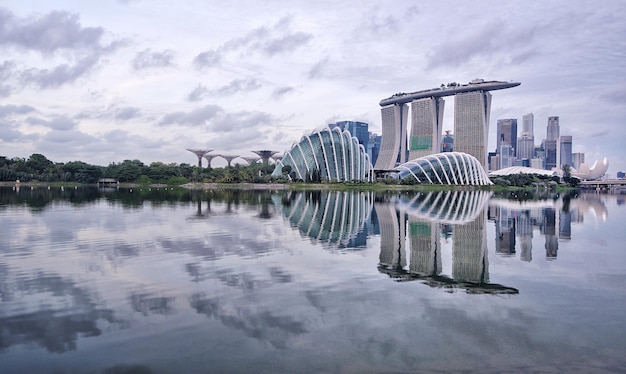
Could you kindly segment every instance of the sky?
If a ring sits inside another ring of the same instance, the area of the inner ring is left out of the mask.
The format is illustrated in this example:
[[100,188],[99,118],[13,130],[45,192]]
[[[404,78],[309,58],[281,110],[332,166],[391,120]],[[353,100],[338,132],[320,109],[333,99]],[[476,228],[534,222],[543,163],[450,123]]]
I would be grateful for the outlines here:
[[[291,1],[184,1],[136,0],[70,1],[0,0],[0,156],[25,157],[38,152],[55,162],[82,161],[100,166],[136,159],[148,164],[154,162],[197,164],[197,159],[187,148],[213,150],[213,154],[255,156],[251,151],[266,149],[285,152],[304,135],[340,120],[367,121],[372,132],[382,133],[379,101],[396,93],[434,88],[449,82],[465,83],[478,79],[522,82],[519,87],[493,92],[488,149],[496,149],[496,120],[517,117],[519,130],[523,114],[534,113],[536,145],[545,137],[548,116],[560,116],[560,135],[573,135],[573,152],[584,152],[587,164],[608,157],[610,174],[626,170],[626,37],[626,2],[620,0],[519,2],[515,1]],[[443,130],[453,130],[453,97],[447,97]],[[222,166],[227,162],[216,158],[211,165]]]

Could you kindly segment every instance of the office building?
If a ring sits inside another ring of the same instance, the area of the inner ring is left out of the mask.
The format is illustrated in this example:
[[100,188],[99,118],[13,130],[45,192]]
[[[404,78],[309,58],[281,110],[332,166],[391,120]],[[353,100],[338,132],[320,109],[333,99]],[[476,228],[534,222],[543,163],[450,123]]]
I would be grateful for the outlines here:
[[342,131],[346,131],[350,132],[352,136],[357,138],[360,144],[361,144],[367,149],[369,138],[369,126],[367,123],[356,121],[340,121],[334,124],[328,124],[329,128],[339,127]]
[[535,157],[534,152],[535,148],[534,143],[534,138],[529,136],[528,137],[528,133],[523,132],[517,140],[516,157],[518,160],[522,160],[526,159],[529,160]]
[[548,117],[547,134],[547,140],[551,140],[558,141],[559,139],[560,134],[559,121],[559,117],[557,116],[550,116],[552,117]]
[[553,167],[560,167],[560,163],[559,156],[560,158],[559,145],[560,131],[559,120],[559,116],[552,116],[548,118],[547,131],[547,141],[556,141],[556,154],[554,164],[552,161],[548,162],[549,157],[546,154],[546,168],[550,167],[547,165],[555,165]]
[[568,136],[564,135],[565,136],[560,136],[559,155],[560,164],[559,167],[566,165],[573,166],[572,153],[572,136]]
[[557,167],[557,140],[545,140],[543,146],[545,154],[545,170],[551,170]]
[[369,133],[369,138],[366,150],[372,164],[375,165],[377,161],[381,146],[382,136],[375,133]]
[[585,154],[583,153],[572,153],[572,165],[574,169],[579,170],[581,164],[585,163]]
[[505,142],[509,144],[512,149],[513,155],[514,156],[516,155],[517,147],[517,119],[498,119],[497,122],[497,149],[499,153],[501,147],[501,143]]
[[499,159],[500,163],[499,167],[500,169],[509,167],[513,166],[515,158],[513,154],[513,149],[510,144],[506,142],[502,142],[498,150],[499,154]]
[[522,116],[522,128],[521,132],[527,134],[527,136],[534,138],[534,115],[531,113]]

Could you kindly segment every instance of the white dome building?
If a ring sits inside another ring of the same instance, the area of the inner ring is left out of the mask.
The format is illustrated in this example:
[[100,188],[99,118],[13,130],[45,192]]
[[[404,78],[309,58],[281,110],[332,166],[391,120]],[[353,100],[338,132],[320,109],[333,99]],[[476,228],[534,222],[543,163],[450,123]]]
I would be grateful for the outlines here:
[[420,184],[470,185],[489,185],[493,184],[489,179],[480,162],[474,157],[468,154],[459,152],[444,152],[421,157],[405,163],[395,168],[399,171],[399,178],[402,180],[407,179],[413,179]]
[[284,166],[291,166],[290,178],[306,180],[318,174],[321,180],[346,182],[351,181],[373,181],[373,167],[363,146],[359,143],[357,138],[352,136],[349,131],[343,131],[337,127],[332,129],[328,128],[313,132],[309,135],[303,136],[301,140],[292,146],[291,150],[285,153],[281,160],[277,161],[272,176],[280,176]]

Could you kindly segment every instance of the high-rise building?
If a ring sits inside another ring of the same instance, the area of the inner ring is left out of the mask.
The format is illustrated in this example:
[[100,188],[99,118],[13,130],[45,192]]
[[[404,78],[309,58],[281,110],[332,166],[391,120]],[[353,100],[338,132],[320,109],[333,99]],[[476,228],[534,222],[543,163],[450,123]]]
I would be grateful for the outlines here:
[[579,170],[581,164],[585,163],[585,154],[583,153],[572,153],[572,162],[574,169]]
[[572,136],[568,136],[564,135],[565,136],[560,136],[560,143],[559,150],[560,154],[559,157],[560,163],[559,167],[566,165],[573,166],[572,153]]
[[484,169],[487,170],[487,152],[489,121],[492,95],[487,91],[472,91],[468,92],[455,94],[455,103],[454,126],[455,142],[454,147],[456,152],[461,152],[469,154],[475,157],[482,164]]
[[407,103],[413,103],[415,117],[413,121],[417,124],[412,134],[411,145],[414,151],[426,151],[429,147],[432,153],[439,153],[438,144],[435,140],[440,139],[441,119],[443,111],[443,102],[442,97],[455,95],[455,120],[454,129],[455,139],[454,150],[460,152],[467,153],[477,158],[485,170],[487,166],[487,153],[488,131],[491,102],[491,96],[490,91],[511,88],[521,84],[517,82],[485,81],[481,79],[476,79],[466,84],[450,83],[446,86],[409,93],[398,93],[380,101],[383,133],[381,150],[377,161],[374,167],[378,172],[392,170],[396,166],[405,162],[408,156],[407,131]]
[[557,167],[557,140],[544,140],[545,162],[545,170],[551,170]]
[[369,133],[369,138],[366,150],[372,164],[375,165],[377,161],[381,146],[382,136],[375,133]]
[[511,147],[513,151],[513,155],[516,156],[517,146],[517,119],[498,119],[497,122],[497,149],[499,153],[501,147],[501,143],[504,142],[508,143]]
[[428,97],[415,100],[411,103],[411,133],[409,143],[409,160],[413,160],[417,158],[440,152],[441,136],[444,108],[445,101],[441,97]]
[[529,137],[533,137],[534,139],[534,115],[531,113],[522,116],[522,133],[526,133]]
[[392,170],[398,165],[406,162],[408,154],[407,145],[407,132],[408,104],[397,103],[381,108],[382,126],[382,140],[381,147],[377,161],[374,167],[375,170]]
[[507,168],[513,166],[514,162],[513,150],[510,144],[506,143],[507,142],[502,142],[499,149],[498,150],[500,158],[499,157],[500,164],[499,169]]
[[560,134],[559,123],[559,117],[557,116],[550,116],[552,117],[548,117],[547,132],[547,140],[553,140],[558,142]]
[[331,128],[338,127],[343,131],[349,131],[353,137],[355,137],[358,139],[359,143],[363,145],[366,150],[367,148],[369,137],[369,126],[367,123],[356,121],[340,121],[335,124],[331,124],[327,125]]
[[529,136],[523,132],[521,136],[517,140],[516,157],[518,160],[531,159],[534,157],[534,138]]

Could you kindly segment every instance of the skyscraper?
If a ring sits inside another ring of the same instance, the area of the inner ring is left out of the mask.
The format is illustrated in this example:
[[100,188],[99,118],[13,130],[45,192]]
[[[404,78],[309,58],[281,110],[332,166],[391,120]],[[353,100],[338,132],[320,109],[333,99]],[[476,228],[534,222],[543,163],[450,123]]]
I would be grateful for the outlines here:
[[585,154],[583,153],[572,153],[572,161],[574,169],[579,170],[582,163],[585,163]]
[[559,150],[560,154],[559,158],[560,162],[559,168],[565,165],[573,166],[572,151],[572,136],[560,136],[560,145]]
[[552,117],[548,117],[547,134],[547,140],[553,140],[558,141],[559,139],[560,134],[559,123],[559,117],[557,116],[550,116]]
[[499,153],[501,148],[501,143],[505,142],[509,144],[512,149],[513,155],[516,155],[517,147],[517,119],[498,119],[497,122],[497,149]]
[[329,124],[329,128],[339,127],[343,131],[349,131],[353,137],[355,137],[358,139],[359,143],[363,145],[366,150],[369,139],[369,126],[367,123],[356,121],[340,121],[335,124]]
[[461,152],[470,154],[479,160],[485,170],[487,170],[487,149],[489,120],[492,95],[487,91],[480,90],[455,94],[454,132],[455,136],[454,148],[456,152]]
[[[553,168],[554,167],[560,167],[560,163],[559,156],[560,158],[559,145],[560,130],[559,125],[559,116],[552,116],[548,118],[547,131],[547,140],[556,142],[555,149],[556,154]],[[550,170],[552,168],[548,166],[548,156],[546,153],[546,169]],[[549,164],[552,165],[552,162]],[[552,145],[549,146],[552,147]]]
[[432,97],[417,99],[411,103],[411,134],[409,142],[409,161],[421,157],[440,152],[441,136],[444,108],[444,98]]
[[407,133],[408,105],[400,103],[388,105],[381,108],[382,126],[382,143],[378,158],[375,165],[375,170],[392,170],[395,166],[406,162],[408,154],[407,147]]
[[531,113],[522,116],[522,134],[525,133],[530,137],[534,137],[534,115]]
[[432,153],[439,153],[438,145],[434,141],[441,138],[441,120],[443,109],[443,102],[442,97],[455,95],[455,122],[454,126],[455,142],[455,151],[467,153],[477,158],[483,167],[487,167],[487,152],[488,130],[491,102],[491,96],[490,91],[511,88],[521,84],[517,82],[485,81],[481,79],[475,79],[466,84],[450,83],[446,86],[409,93],[398,93],[380,101],[382,122],[382,145],[379,157],[374,167],[379,172],[392,170],[397,165],[406,162],[409,153],[407,141],[407,103],[413,103],[415,128],[411,136],[411,148],[418,153],[425,152],[430,149]]
[[518,160],[528,159],[529,160],[534,157],[534,138],[530,137],[524,133],[522,133],[521,137],[518,138],[517,143],[516,156]]
[[557,167],[557,140],[544,140],[545,163],[545,170],[551,170]]

